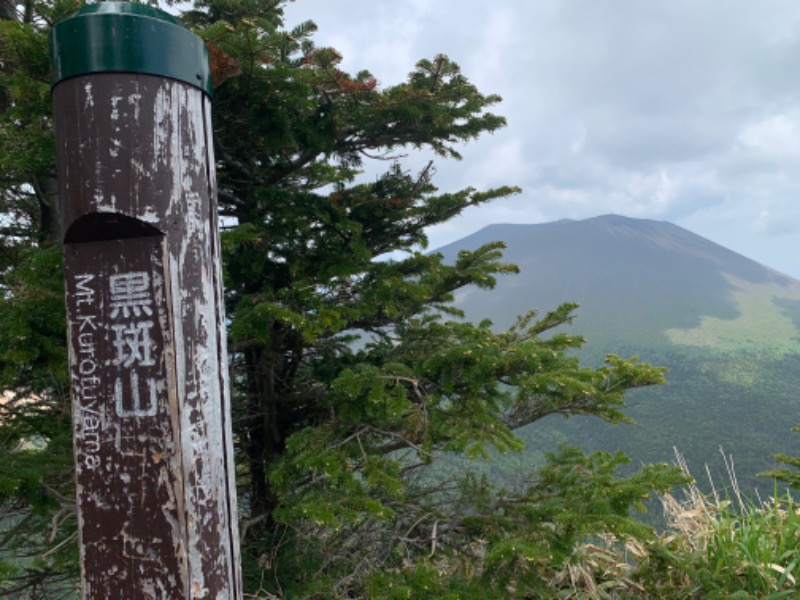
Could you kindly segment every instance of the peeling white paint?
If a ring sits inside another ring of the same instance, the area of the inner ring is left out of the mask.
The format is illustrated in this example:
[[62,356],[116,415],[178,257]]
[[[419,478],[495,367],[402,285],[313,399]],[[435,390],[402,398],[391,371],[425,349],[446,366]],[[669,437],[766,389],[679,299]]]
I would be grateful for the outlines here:
[[112,96],[110,100],[112,108],[110,115],[111,120],[115,121],[119,119],[119,115],[118,104],[124,99],[120,96]]
[[[101,574],[117,580],[146,572],[150,544],[169,544],[186,572],[166,574],[163,580],[140,580],[143,597],[161,598],[180,581],[185,582],[186,598],[224,600],[241,598],[234,498],[228,498],[224,491],[235,492],[229,413],[226,360],[216,212],[207,194],[213,187],[213,152],[205,146],[210,137],[209,101],[199,90],[171,80],[152,78],[147,82],[153,93],[141,94],[139,82],[122,84],[104,98],[107,114],[91,113],[87,119],[104,119],[112,131],[116,123],[120,132],[105,140],[83,139],[75,151],[89,157],[103,155],[102,163],[81,173],[80,185],[90,191],[90,211],[103,213],[120,212],[155,226],[165,234],[163,266],[155,271],[163,273],[165,280],[155,286],[158,303],[168,307],[169,319],[158,324],[169,331],[167,384],[158,382],[158,395],[167,397],[167,413],[174,426],[169,438],[161,441],[163,449],[141,453],[142,469],[159,465],[153,484],[164,499],[157,516],[169,525],[147,539],[129,538],[131,571]],[[132,444],[146,448],[153,431],[143,429],[133,438],[117,434],[109,442],[119,453]],[[87,80],[83,87],[85,106],[94,107],[98,89]],[[133,485],[139,476],[130,471],[109,474]],[[93,582],[85,577],[84,599],[100,592]],[[123,181],[131,196],[126,198],[112,182]],[[149,140],[151,152],[141,146],[141,140]],[[113,540],[107,541],[108,552],[115,546]],[[135,499],[120,499],[120,506]],[[80,514],[81,531],[86,526]],[[88,493],[79,485],[79,494]],[[103,418],[113,419],[112,411]]]
[[141,94],[137,92],[129,94],[127,98],[128,104],[134,108],[134,112],[133,117],[134,122],[138,122],[140,117],[140,110],[139,103],[142,98]]
[[84,109],[89,109],[94,107],[93,89],[91,81],[87,79],[84,86],[85,99],[84,104]]
[[159,224],[160,220],[159,215],[150,209],[146,209],[141,215],[139,219],[147,223],[155,224]]

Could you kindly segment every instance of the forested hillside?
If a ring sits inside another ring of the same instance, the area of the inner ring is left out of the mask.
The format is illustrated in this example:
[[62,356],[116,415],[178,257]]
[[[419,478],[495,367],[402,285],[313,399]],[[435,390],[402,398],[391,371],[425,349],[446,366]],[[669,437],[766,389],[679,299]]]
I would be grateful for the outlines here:
[[[598,589],[634,596],[662,587],[681,597],[704,580],[688,578],[687,562],[637,517],[647,500],[687,480],[682,473],[660,461],[626,470],[626,456],[547,444],[548,458],[510,483],[481,476],[495,455],[524,456],[521,432],[552,417],[576,415],[610,423],[626,422],[626,392],[663,383],[664,369],[630,357],[631,350],[602,339],[585,355],[579,331],[591,336],[599,329],[588,317],[576,320],[569,288],[555,289],[556,300],[527,296],[517,319],[508,304],[495,325],[462,319],[463,294],[492,289],[499,279],[518,270],[497,233],[452,258],[426,252],[428,227],[449,221],[466,209],[519,193],[517,187],[436,189],[435,162],[459,160],[469,141],[505,127],[498,96],[478,89],[450,56],[421,57],[401,83],[384,87],[369,70],[345,73],[338,50],[315,45],[313,21],[286,29],[282,0],[204,0],[174,7],[228,67],[214,91],[213,120],[224,261],[243,571],[247,593],[256,598],[528,598],[597,594]],[[25,1],[0,16],[0,387],[11,394],[0,419],[0,594],[29,598],[74,597],[80,572],[71,449],[72,424],[65,338],[66,330],[48,55],[48,31],[82,5],[76,0]],[[406,152],[426,151],[434,160],[414,172],[402,163]],[[687,335],[701,323],[678,312],[669,325]],[[109,389],[97,405],[102,418],[115,418]],[[634,312],[615,316],[616,328],[634,328]],[[381,175],[368,179],[360,175],[368,161],[377,161]],[[717,302],[708,315],[728,319],[731,308]],[[447,458],[481,468],[438,468]],[[622,547],[642,549],[628,558],[619,558]],[[792,582],[785,576],[771,588],[785,590]]]
[[581,356],[598,362],[608,352],[639,358],[668,368],[668,384],[631,393],[627,413],[637,424],[614,427],[580,417],[569,420],[549,419],[520,432],[533,454],[557,440],[596,449],[625,451],[637,462],[669,461],[676,446],[700,474],[708,463],[717,486],[727,486],[729,478],[719,449],[732,456],[742,488],[771,494],[774,482],[755,475],[776,466],[771,453],[800,453],[800,436],[790,433],[800,406],[800,282],[669,223],[609,215],[583,221],[565,221],[536,225],[492,225],[441,250],[452,259],[458,249],[470,249],[494,237],[509,242],[505,257],[521,267],[518,275],[502,277],[491,294],[469,287],[457,293],[455,304],[475,320],[490,318],[500,327],[508,323],[510,316],[524,306],[545,309],[565,299],[581,304],[569,329],[589,338]]
[[[569,352],[580,347],[578,338],[556,331],[571,319],[571,304],[537,316],[523,311],[520,321],[500,332],[461,320],[451,302],[455,291],[469,284],[491,289],[498,275],[516,270],[502,259],[500,242],[485,244],[447,264],[439,254],[425,254],[426,228],[449,220],[467,208],[518,193],[516,188],[437,190],[433,164],[411,173],[399,161],[406,149],[422,149],[441,161],[460,159],[463,143],[506,125],[494,111],[501,98],[479,91],[451,58],[441,55],[421,58],[403,83],[383,88],[369,71],[345,73],[337,50],[314,45],[312,21],[285,30],[280,0],[211,0],[184,7],[183,18],[230,66],[214,92],[214,139],[221,213],[228,225],[223,237],[244,572],[247,590],[272,597],[374,597],[400,590],[400,597],[504,597],[545,593],[580,539],[605,530],[646,539],[653,534],[628,514],[653,491],[663,491],[682,478],[666,465],[646,466],[624,479],[613,476],[622,458],[566,450],[518,486],[506,489],[463,470],[433,479],[428,468],[444,455],[480,456],[522,448],[515,431],[550,414],[578,412],[616,422],[623,420],[625,391],[662,382],[661,369],[616,357],[599,367],[584,367]],[[48,57],[48,30],[79,7],[79,1],[28,2],[0,19],[0,235],[0,387],[16,395],[4,408],[0,431],[1,584],[4,592],[40,596],[74,587],[78,571],[69,396]],[[367,181],[357,177],[365,162],[382,159],[382,175]],[[112,393],[107,393],[100,418],[113,418]],[[368,343],[352,344],[355,329],[371,334]]]

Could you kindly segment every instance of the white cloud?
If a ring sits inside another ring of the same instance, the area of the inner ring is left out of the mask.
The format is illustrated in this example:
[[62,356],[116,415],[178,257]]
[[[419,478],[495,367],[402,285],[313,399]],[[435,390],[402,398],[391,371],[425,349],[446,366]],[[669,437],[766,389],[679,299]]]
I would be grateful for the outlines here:
[[779,162],[790,161],[795,162],[800,156],[800,112],[794,110],[793,114],[786,114],[772,115],[746,126],[739,136],[739,140],[745,150],[751,152],[756,159],[774,160]]
[[794,77],[800,56],[800,4],[793,0],[655,0],[640,3],[620,0],[495,0],[492,4],[475,0],[336,0],[299,0],[286,8],[291,24],[310,17],[320,24],[319,43],[334,45],[345,54],[345,69],[368,69],[385,85],[401,80],[418,59],[444,52],[461,65],[465,75],[485,93],[499,93],[505,100],[494,112],[507,116],[509,129],[466,146],[462,163],[437,162],[436,184],[443,190],[511,184],[525,188],[519,197],[466,212],[461,218],[431,231],[432,242],[451,241],[493,222],[533,222],[562,218],[583,218],[609,212],[673,221],[771,265],[781,266],[800,279],[800,262],[785,260],[800,248],[800,168],[800,78]]
[[587,137],[587,130],[585,126],[582,122],[576,124],[574,136],[570,144],[570,151],[574,154],[578,154],[583,150]]
[[470,174],[472,185],[479,187],[493,187],[510,184],[524,180],[531,168],[531,162],[524,157],[523,140],[518,137],[512,137],[488,148],[488,152],[484,158],[479,159],[477,166]]

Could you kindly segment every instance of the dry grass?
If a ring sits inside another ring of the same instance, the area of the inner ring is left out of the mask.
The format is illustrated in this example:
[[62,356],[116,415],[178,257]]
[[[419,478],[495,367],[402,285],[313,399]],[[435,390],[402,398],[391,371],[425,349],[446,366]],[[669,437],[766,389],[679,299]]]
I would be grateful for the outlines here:
[[[559,569],[550,571],[551,565],[541,564],[554,598],[569,600],[602,600],[652,598],[693,598],[737,596],[743,598],[795,598],[800,580],[800,508],[790,496],[752,502],[743,497],[737,482],[732,458],[723,453],[733,499],[721,498],[707,470],[712,493],[704,493],[694,481],[680,489],[678,493],[660,496],[667,528],[654,540],[648,543],[607,534],[576,546],[571,556]],[[692,476],[682,455],[676,449],[676,461],[688,477]],[[266,600],[279,598],[263,592],[247,598]],[[512,586],[509,597],[516,597],[516,590]]]
[[[597,542],[578,546],[568,564],[552,578],[551,583],[559,598],[602,600],[621,598],[647,598],[660,597],[681,598],[724,597],[739,592],[753,598],[796,598],[800,572],[800,508],[790,496],[753,501],[744,498],[739,488],[732,457],[723,454],[733,499],[720,497],[708,472],[711,494],[704,493],[694,481],[681,489],[679,494],[666,494],[660,497],[667,528],[653,544],[644,545],[633,540],[623,542],[609,534]],[[683,456],[676,449],[676,461],[688,477],[692,476]],[[651,569],[655,556],[671,558],[659,569]]]

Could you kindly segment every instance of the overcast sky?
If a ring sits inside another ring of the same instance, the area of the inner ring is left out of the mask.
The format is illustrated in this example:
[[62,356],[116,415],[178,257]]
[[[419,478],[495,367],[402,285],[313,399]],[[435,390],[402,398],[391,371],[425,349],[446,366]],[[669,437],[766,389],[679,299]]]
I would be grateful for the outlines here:
[[[316,44],[333,46],[344,55],[343,68],[349,72],[368,69],[384,87],[402,81],[418,60],[444,53],[461,65],[463,73],[483,92],[501,94],[503,101],[494,111],[509,119],[506,129],[464,146],[462,162],[438,160],[436,183],[442,192],[468,186],[484,188],[508,184],[523,187],[523,194],[469,212],[430,231],[431,249],[453,241],[491,223],[539,223],[565,218],[581,219],[608,213],[670,221],[800,280],[800,3],[795,0],[441,0],[297,0],[286,9],[287,27],[311,18],[319,27]],[[412,170],[428,161],[428,156],[411,156],[403,164]]]

